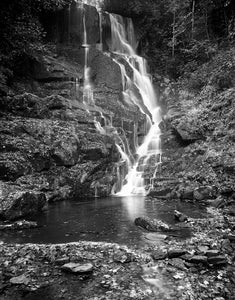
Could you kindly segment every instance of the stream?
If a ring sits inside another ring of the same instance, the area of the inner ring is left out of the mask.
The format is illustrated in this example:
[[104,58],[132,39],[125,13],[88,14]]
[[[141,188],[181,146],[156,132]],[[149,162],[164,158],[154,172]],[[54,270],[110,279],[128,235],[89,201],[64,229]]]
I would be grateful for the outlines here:
[[[67,201],[50,204],[48,210],[35,217],[30,219],[38,222],[39,228],[16,231],[1,232],[0,240],[10,243],[59,243],[76,242],[80,240],[91,241],[101,241],[117,243],[132,246],[142,247],[148,243],[158,243],[167,236],[163,233],[149,233],[137,227],[133,222],[136,217],[144,216],[159,219],[173,226],[177,224],[174,218],[174,209],[179,210],[190,217],[199,218],[206,217],[206,209],[200,205],[184,202],[180,202],[175,200],[169,201],[139,196],[128,197],[114,197],[87,199],[76,201]],[[191,234],[189,229],[184,228],[176,232],[176,238],[184,239],[189,238]]]

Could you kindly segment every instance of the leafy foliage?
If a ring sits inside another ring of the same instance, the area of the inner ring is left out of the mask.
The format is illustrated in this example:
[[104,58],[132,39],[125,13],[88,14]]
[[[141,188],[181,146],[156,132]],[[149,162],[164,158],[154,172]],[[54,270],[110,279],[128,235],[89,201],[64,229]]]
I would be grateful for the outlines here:
[[142,38],[142,48],[145,52],[152,62],[152,68],[156,69],[158,73],[166,73],[175,79],[183,74],[186,66],[186,73],[190,71],[192,72],[199,66],[210,60],[216,54],[219,47],[221,48],[225,43],[230,43],[234,41],[235,33],[235,4],[230,0],[189,0],[185,1],[175,0],[160,0],[155,2],[152,12],[152,16],[140,21],[141,25],[145,32]]
[[21,56],[26,54],[29,55],[33,54],[35,50],[42,50],[43,48],[42,41],[45,34],[41,24],[40,25],[39,14],[46,10],[51,10],[60,9],[69,4],[73,0],[2,0],[0,3],[0,37],[1,41],[0,48],[0,64],[6,68],[13,68]]
[[234,58],[235,54],[234,48],[230,50],[220,52],[212,58],[212,60],[207,63],[203,65],[198,69],[192,73],[188,73],[188,80],[186,80],[186,84],[188,88],[196,92],[201,91],[204,87],[209,86],[214,86],[215,90],[219,92],[230,88],[234,86],[235,82],[235,62]]

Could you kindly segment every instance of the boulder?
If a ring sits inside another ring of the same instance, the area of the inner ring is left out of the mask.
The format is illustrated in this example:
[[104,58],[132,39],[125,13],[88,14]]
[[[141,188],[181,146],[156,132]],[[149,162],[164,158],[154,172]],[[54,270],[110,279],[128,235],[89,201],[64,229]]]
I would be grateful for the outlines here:
[[193,189],[188,187],[189,188],[182,189],[180,192],[180,196],[182,199],[193,200]]
[[169,264],[174,267],[181,270],[187,270],[186,266],[185,268],[185,263],[182,259],[178,258],[174,258],[169,260]]
[[226,201],[223,197],[219,196],[218,198],[211,200],[209,202],[212,207],[218,208],[222,208],[226,205]]
[[193,193],[194,199],[200,201],[208,199],[212,199],[216,197],[217,191],[215,187],[211,186],[201,186],[203,187],[196,188]]
[[63,271],[75,274],[85,274],[92,273],[93,271],[93,265],[90,263],[83,264],[79,263],[75,263],[71,262],[70,263],[64,264],[61,268]]
[[152,252],[151,255],[154,260],[165,260],[163,259],[167,258],[167,251],[160,250],[156,250]]
[[208,257],[208,263],[211,265],[223,265],[227,263],[227,260],[225,256],[210,256],[212,257]]
[[165,223],[160,220],[155,219],[151,219],[147,217],[138,217],[140,218],[136,218],[134,222],[135,224],[136,225],[145,229],[152,232],[163,231],[171,231],[172,229],[169,225]]
[[168,256],[170,259],[175,258],[181,257],[182,256],[186,254],[186,251],[181,249],[174,249],[172,248],[168,250]]
[[180,222],[184,222],[188,220],[188,217],[184,214],[176,210],[174,212],[174,216],[176,220]]
[[35,214],[42,210],[46,202],[46,197],[44,193],[39,192],[31,190],[23,190],[16,186],[7,184],[0,182],[0,189],[1,193],[0,196],[0,217],[4,219],[13,220],[18,218],[22,218],[29,215]]
[[202,264],[200,263],[205,264],[207,263],[207,256],[199,255],[195,255],[191,257],[190,262],[191,263],[198,264]]
[[10,283],[14,285],[22,285],[22,284],[26,285],[28,284],[30,280],[25,276],[27,275],[22,274],[24,275],[16,276],[18,277],[13,277],[10,279]]

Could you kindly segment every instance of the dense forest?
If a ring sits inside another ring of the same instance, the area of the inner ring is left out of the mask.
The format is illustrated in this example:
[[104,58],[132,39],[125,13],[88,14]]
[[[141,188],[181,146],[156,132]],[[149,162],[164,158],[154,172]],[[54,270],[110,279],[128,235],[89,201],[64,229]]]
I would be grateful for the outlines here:
[[[176,79],[183,75],[188,76],[193,72],[201,65],[209,61],[218,54],[220,50],[225,50],[234,45],[235,27],[235,6],[233,2],[228,0],[188,1],[179,1],[175,0],[163,1],[156,1],[151,0],[143,2],[137,1],[131,1],[131,3],[108,1],[104,4],[110,12],[119,12],[125,16],[131,16],[137,24],[139,39],[139,51],[149,58],[151,65],[151,69],[161,74],[168,75],[172,78]],[[13,69],[17,67],[17,63],[23,55],[33,55],[34,51],[43,51],[48,41],[47,34],[42,22],[43,13],[47,11],[59,10],[66,7],[73,2],[69,0],[53,1],[32,1],[28,0],[12,1],[4,1],[1,2],[1,30],[0,34],[1,38],[1,81],[10,80],[13,75]],[[229,53],[225,51],[224,55],[218,57],[218,62],[223,69],[223,64],[229,57]],[[229,85],[230,79],[228,74],[226,78],[221,79],[221,84]],[[205,80],[199,76],[197,85]],[[196,80],[195,77],[190,84],[194,85]]]

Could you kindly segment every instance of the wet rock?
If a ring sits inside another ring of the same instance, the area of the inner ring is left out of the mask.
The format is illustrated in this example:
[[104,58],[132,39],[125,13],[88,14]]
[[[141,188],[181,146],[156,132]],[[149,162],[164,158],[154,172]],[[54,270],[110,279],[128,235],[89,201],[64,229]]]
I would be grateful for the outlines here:
[[214,265],[222,265],[227,263],[227,260],[225,256],[210,256],[212,257],[208,257],[208,263]]
[[184,214],[176,210],[174,212],[174,216],[176,220],[180,222],[184,222],[188,220],[188,217]]
[[37,228],[38,226],[39,225],[35,222],[23,220],[21,221],[17,221],[11,224],[0,224],[0,230],[4,230],[2,231],[9,230],[17,230],[28,229]]
[[182,117],[179,122],[175,124],[174,128],[183,141],[190,142],[188,143],[194,142],[203,138],[203,137],[199,126],[200,125],[186,117]]
[[24,275],[16,276],[18,277],[13,277],[10,279],[10,283],[14,285],[20,285],[22,284],[27,285],[29,283],[29,279],[25,276],[27,275],[22,274]]
[[7,98],[3,105],[5,110],[6,110],[18,115],[31,117],[42,118],[48,115],[48,114],[47,110],[45,106],[43,106],[41,99],[37,96],[33,94],[29,93],[22,93],[24,94],[15,95]]
[[91,62],[92,66],[93,77],[94,77],[97,84],[103,84],[110,88],[117,90],[122,90],[122,80],[121,73],[119,65],[114,62],[112,58],[107,56],[100,52],[97,52],[97,54]]
[[177,258],[186,254],[186,251],[181,249],[174,249],[172,248],[168,250],[168,256],[170,259],[175,258]]
[[154,260],[165,260],[163,259],[167,258],[167,251],[160,250],[156,250],[152,252],[151,255]]
[[205,254],[206,254],[207,257],[214,257],[219,255],[219,251],[217,250],[207,250]]
[[169,264],[178,269],[182,270],[186,270],[185,264],[183,260],[179,258],[173,258],[169,260]]
[[60,268],[63,270],[63,271],[75,274],[83,274],[92,273],[93,271],[93,265],[90,263],[83,264],[77,263],[71,263],[73,262],[65,264]]
[[155,232],[160,230],[161,231],[170,231],[171,229],[169,225],[165,223],[160,220],[155,219],[151,219],[147,217],[138,217],[140,218],[136,218],[134,222],[135,224],[136,225],[141,227],[149,231]]
[[164,197],[169,194],[171,193],[172,189],[168,187],[164,187],[166,188],[160,188],[154,189],[154,190],[149,192],[149,195],[153,195],[155,197],[160,197],[158,198]]
[[231,244],[229,239],[224,239],[221,246],[223,250],[224,250],[228,253],[233,253],[233,251],[232,244]]
[[228,238],[230,242],[235,243],[235,234],[230,234],[226,237]]
[[193,190],[190,188],[184,188],[186,189],[182,189],[180,192],[181,198],[184,199],[193,200]]
[[232,216],[234,217],[235,215],[235,208],[234,207],[232,208],[228,208],[225,212],[227,215]]
[[201,264],[199,263],[206,264],[207,262],[207,256],[199,255],[195,255],[191,257],[190,262],[196,264]]
[[124,263],[128,263],[132,261],[132,259],[131,254],[120,250],[120,251],[115,252],[113,256],[113,260],[116,262]]
[[219,197],[214,200],[210,201],[209,202],[212,207],[219,208],[223,208],[226,204],[226,202],[224,198],[223,197]]
[[208,199],[214,198],[216,195],[216,189],[214,187],[210,186],[203,186],[205,187],[200,187],[195,189],[193,193],[194,199],[198,200],[199,201],[203,200]]
[[20,187],[15,186],[11,186],[0,182],[0,187],[2,192],[0,196],[0,204],[1,202],[0,211],[0,217],[4,219],[14,220],[15,219],[24,217],[28,215],[35,214],[43,209],[43,208],[46,203],[46,199],[45,194],[40,192],[27,190],[22,190],[18,188]]
[[199,252],[204,254],[208,251],[209,247],[204,245],[200,245],[199,247],[198,245],[198,250]]
[[55,263],[58,265],[64,265],[68,263],[70,259],[68,258],[70,257],[61,257],[63,258],[59,258],[55,260]]

